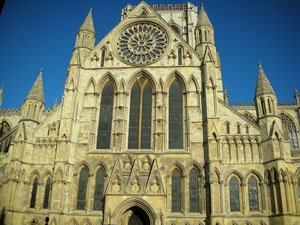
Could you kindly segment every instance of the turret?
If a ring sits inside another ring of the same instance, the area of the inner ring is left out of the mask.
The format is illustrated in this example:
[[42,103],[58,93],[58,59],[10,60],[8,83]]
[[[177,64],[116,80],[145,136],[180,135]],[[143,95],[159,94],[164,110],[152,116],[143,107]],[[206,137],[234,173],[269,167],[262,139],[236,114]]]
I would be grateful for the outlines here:
[[275,93],[267,77],[262,68],[262,66],[260,62],[257,64],[259,65],[259,69],[257,82],[255,96],[255,101],[257,114],[257,118],[259,119],[268,116],[273,116],[277,114],[277,98]]
[[77,64],[83,61],[83,58],[94,48],[96,36],[95,37],[95,33],[92,15],[92,10],[91,8],[85,20],[77,33],[75,45],[73,52],[73,54],[71,60],[71,64]]
[[203,4],[201,4],[201,7],[197,23],[195,29],[196,48],[196,52],[202,57],[200,58],[204,57],[204,54],[207,46],[209,46],[215,60],[217,59],[216,57],[216,53],[214,37],[214,29],[204,9]]
[[23,102],[22,106],[21,111],[22,120],[30,120],[35,122],[39,122],[41,119],[45,103],[43,86],[42,75],[43,70],[41,69],[39,74],[35,82],[32,87],[27,96]]
[[297,106],[300,107],[300,101],[299,97],[300,95],[297,90],[295,85],[294,90],[295,96],[294,96],[296,100]]

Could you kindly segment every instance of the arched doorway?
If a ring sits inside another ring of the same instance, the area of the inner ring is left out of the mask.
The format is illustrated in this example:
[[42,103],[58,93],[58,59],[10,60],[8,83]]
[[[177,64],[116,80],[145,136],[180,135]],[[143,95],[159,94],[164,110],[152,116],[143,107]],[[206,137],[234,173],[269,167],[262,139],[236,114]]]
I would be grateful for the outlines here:
[[121,225],[150,225],[150,221],[148,216],[146,212],[142,209],[136,206],[130,208],[125,212],[124,213],[121,218]]

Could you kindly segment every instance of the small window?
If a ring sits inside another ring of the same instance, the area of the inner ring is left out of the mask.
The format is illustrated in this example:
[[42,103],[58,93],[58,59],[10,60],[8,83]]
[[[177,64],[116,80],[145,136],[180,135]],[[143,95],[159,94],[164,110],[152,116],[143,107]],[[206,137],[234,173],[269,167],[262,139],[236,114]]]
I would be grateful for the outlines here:
[[246,126],[245,131],[246,134],[249,134],[249,128],[250,127]]
[[182,56],[183,52],[181,51],[183,51],[181,47],[179,47],[178,50],[178,65],[182,65]]
[[226,134],[230,134],[230,124],[228,123],[226,123]]
[[263,98],[261,98],[261,102],[262,112],[263,115],[266,115],[266,111],[265,102]]
[[205,41],[207,41],[208,40],[207,35],[207,30],[205,30]]
[[178,169],[177,168],[173,170],[172,177],[172,212],[181,212],[181,175]]
[[237,134],[241,134],[241,128],[239,124],[237,126]]
[[272,109],[270,99],[268,99],[268,103],[269,113],[272,113]]
[[106,55],[106,51],[103,49],[101,52],[101,56],[100,67],[104,67],[105,59]]

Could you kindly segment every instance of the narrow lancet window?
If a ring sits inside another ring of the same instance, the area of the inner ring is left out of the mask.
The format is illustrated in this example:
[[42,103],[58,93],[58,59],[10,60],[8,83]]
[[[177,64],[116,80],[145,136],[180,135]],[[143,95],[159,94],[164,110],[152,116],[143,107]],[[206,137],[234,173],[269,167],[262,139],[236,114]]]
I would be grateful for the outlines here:
[[261,102],[262,112],[263,115],[266,115],[266,110],[265,103],[264,99],[261,98]]
[[38,185],[38,180],[39,179],[35,178],[33,184],[30,203],[30,208],[35,208],[36,200],[37,191]]
[[77,210],[84,210],[86,205],[86,194],[87,190],[88,176],[88,171],[84,166],[81,171],[79,177],[78,189],[77,200]]
[[100,67],[104,67],[105,59],[106,55],[106,51],[103,49],[101,53],[101,58]]
[[287,115],[283,114],[279,115],[281,116],[282,124],[283,124],[285,129],[288,134],[289,139],[290,143],[290,149],[293,150],[298,150],[299,148],[297,134],[296,127],[293,121]]
[[182,149],[183,147],[183,109],[182,90],[178,82],[175,80],[171,86],[170,88],[169,95],[169,149]]
[[182,49],[180,46],[178,49],[178,65],[182,65]]
[[152,89],[150,85],[148,80],[142,77],[137,80],[132,89],[131,92],[130,109],[129,128],[128,149],[151,149],[151,131],[152,109]]
[[190,212],[199,212],[199,191],[198,178],[198,174],[196,170],[194,169],[192,169],[189,176],[189,186],[190,206]]
[[173,170],[172,177],[172,212],[181,212],[181,175],[178,169],[177,168]]
[[46,183],[44,197],[43,207],[44,209],[48,209],[49,207],[49,200],[50,194],[51,184],[51,180],[52,179],[48,178]]
[[101,102],[100,111],[99,122],[98,131],[97,148],[100,149],[109,149],[110,147],[111,133],[112,121],[113,107],[114,91],[112,86],[110,82],[108,82],[103,89],[101,97]]
[[230,209],[232,212],[239,211],[240,211],[240,207],[239,190],[239,184],[236,178],[234,177],[232,177],[229,183],[229,187],[230,201]]
[[253,177],[251,177],[248,181],[248,189],[249,203],[249,207],[250,211],[257,211],[259,210],[259,206],[258,193],[257,182],[255,178]]
[[230,134],[230,124],[228,123],[226,123],[226,134]]
[[99,168],[96,174],[95,190],[94,195],[94,210],[102,210],[103,208],[103,197],[104,183],[104,179],[105,173],[103,169],[104,168]]

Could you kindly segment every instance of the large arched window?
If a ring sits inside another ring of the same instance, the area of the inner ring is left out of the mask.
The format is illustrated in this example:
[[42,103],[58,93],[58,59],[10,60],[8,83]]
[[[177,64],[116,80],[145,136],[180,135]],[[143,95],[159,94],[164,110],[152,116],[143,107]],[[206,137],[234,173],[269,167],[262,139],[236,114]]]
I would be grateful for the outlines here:
[[198,176],[198,172],[194,168],[190,171],[189,180],[189,187],[190,205],[190,212],[199,212],[199,191]]
[[234,177],[233,176],[230,180],[229,185],[230,203],[230,209],[232,212],[239,211],[240,211],[240,207],[239,190],[239,185],[238,180]]
[[84,167],[83,169],[82,167],[79,177],[78,189],[77,200],[77,209],[80,210],[84,210],[86,205],[86,194],[87,190],[88,176],[88,170]]
[[49,177],[46,182],[44,197],[43,208],[45,209],[49,208],[49,202],[50,192],[51,184],[51,180]]
[[39,179],[35,178],[33,184],[30,203],[30,208],[35,208],[36,200],[37,192],[38,184],[38,180]]
[[98,130],[97,148],[100,149],[109,149],[110,147],[111,132],[112,122],[113,107],[114,91],[112,86],[110,82],[108,82],[103,89],[101,97],[101,101],[100,112]]
[[103,208],[103,198],[104,184],[104,180],[105,172],[103,168],[99,168],[96,174],[95,190],[94,195],[94,210],[102,210]]
[[129,128],[128,149],[151,149],[151,131],[152,109],[152,90],[150,86],[149,81],[143,77],[139,77],[141,78],[137,79],[131,91],[130,109]]
[[9,124],[5,121],[3,121],[0,126],[0,137],[1,137],[6,134],[6,133],[10,131],[11,128],[10,128]]
[[299,149],[297,136],[296,129],[296,128],[293,122],[287,115],[283,114],[279,115],[281,116],[282,123],[285,127],[285,128],[288,133],[288,135],[290,143],[290,149],[293,150],[297,150]]
[[254,177],[250,177],[250,179],[248,181],[248,188],[249,206],[249,210],[252,211],[259,211],[259,206],[258,191],[257,182],[255,178]]
[[175,80],[171,86],[170,88],[169,95],[169,149],[182,149],[183,147],[183,105],[182,94],[182,90],[178,82]]
[[181,174],[180,172],[177,168],[173,170],[172,177],[172,212],[181,212]]

